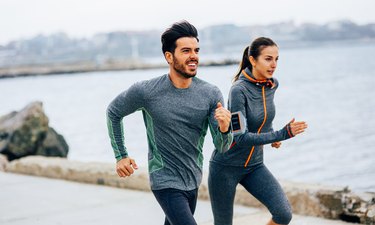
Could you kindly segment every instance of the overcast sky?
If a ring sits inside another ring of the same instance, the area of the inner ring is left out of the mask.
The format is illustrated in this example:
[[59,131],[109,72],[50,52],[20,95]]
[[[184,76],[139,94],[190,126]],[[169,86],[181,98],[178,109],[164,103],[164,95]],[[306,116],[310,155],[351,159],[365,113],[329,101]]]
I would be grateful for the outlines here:
[[232,23],[238,25],[269,24],[294,20],[296,24],[307,22],[322,24],[327,22],[348,19],[359,24],[375,23],[375,0],[267,0],[263,1],[241,0],[191,0],[187,1],[175,0],[54,0],[0,0],[0,45],[15,39],[29,38],[41,33],[46,35],[57,32],[64,32],[73,37],[88,37],[100,32],[134,30],[155,29],[163,30],[175,21],[186,19],[199,29],[211,25],[226,23]]

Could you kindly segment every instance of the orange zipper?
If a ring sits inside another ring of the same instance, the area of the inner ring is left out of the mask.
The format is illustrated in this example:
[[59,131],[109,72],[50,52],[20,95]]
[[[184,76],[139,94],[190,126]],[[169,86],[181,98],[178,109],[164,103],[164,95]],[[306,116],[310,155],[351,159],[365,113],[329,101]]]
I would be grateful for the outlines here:
[[[264,108],[264,118],[263,122],[259,128],[257,133],[259,134],[265,123],[267,119],[267,109],[266,105],[265,90],[265,86],[263,86],[262,89],[263,104]],[[244,167],[248,167],[247,166],[252,156],[253,152],[255,148],[255,146],[252,146],[251,150],[250,151],[249,155],[244,166]]]

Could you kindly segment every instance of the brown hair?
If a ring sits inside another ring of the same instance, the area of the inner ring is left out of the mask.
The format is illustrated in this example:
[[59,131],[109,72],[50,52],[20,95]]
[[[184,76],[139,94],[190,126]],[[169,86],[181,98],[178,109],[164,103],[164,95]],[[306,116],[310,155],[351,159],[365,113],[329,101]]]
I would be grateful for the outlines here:
[[247,67],[251,70],[252,70],[252,66],[249,60],[250,55],[251,56],[255,59],[257,59],[261,53],[261,52],[265,47],[272,46],[277,46],[277,45],[272,39],[265,37],[257,37],[251,44],[251,45],[246,47],[243,52],[242,59],[239,65],[239,69],[233,79],[233,82],[237,81],[243,69],[247,68]]

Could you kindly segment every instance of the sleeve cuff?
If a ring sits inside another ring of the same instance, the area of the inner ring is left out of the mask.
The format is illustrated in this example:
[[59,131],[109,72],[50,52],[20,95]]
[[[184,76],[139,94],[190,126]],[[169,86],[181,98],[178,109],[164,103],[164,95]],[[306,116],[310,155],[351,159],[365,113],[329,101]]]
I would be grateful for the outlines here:
[[287,124],[286,127],[289,137],[290,138],[294,137],[294,136],[291,130],[290,125],[291,124]]
[[222,134],[229,134],[231,131],[231,127],[229,124],[228,130],[225,132],[221,132],[220,128],[218,126],[218,131]]

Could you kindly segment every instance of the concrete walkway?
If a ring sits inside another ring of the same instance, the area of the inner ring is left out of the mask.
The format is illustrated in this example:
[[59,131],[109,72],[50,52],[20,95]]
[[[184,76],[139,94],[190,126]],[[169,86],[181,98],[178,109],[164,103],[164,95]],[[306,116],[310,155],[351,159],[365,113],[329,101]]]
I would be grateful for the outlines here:
[[[0,224],[5,225],[97,225],[139,224],[137,225],[162,225],[164,220],[163,213],[153,196],[151,192],[145,192],[122,189],[90,184],[86,184],[48,178],[0,172]],[[270,217],[268,212],[260,209],[241,206],[235,206],[235,214],[234,225],[264,225]],[[349,223],[318,218],[294,215],[291,225],[349,225]],[[195,216],[199,225],[213,225],[210,201],[198,201],[197,211]]]

